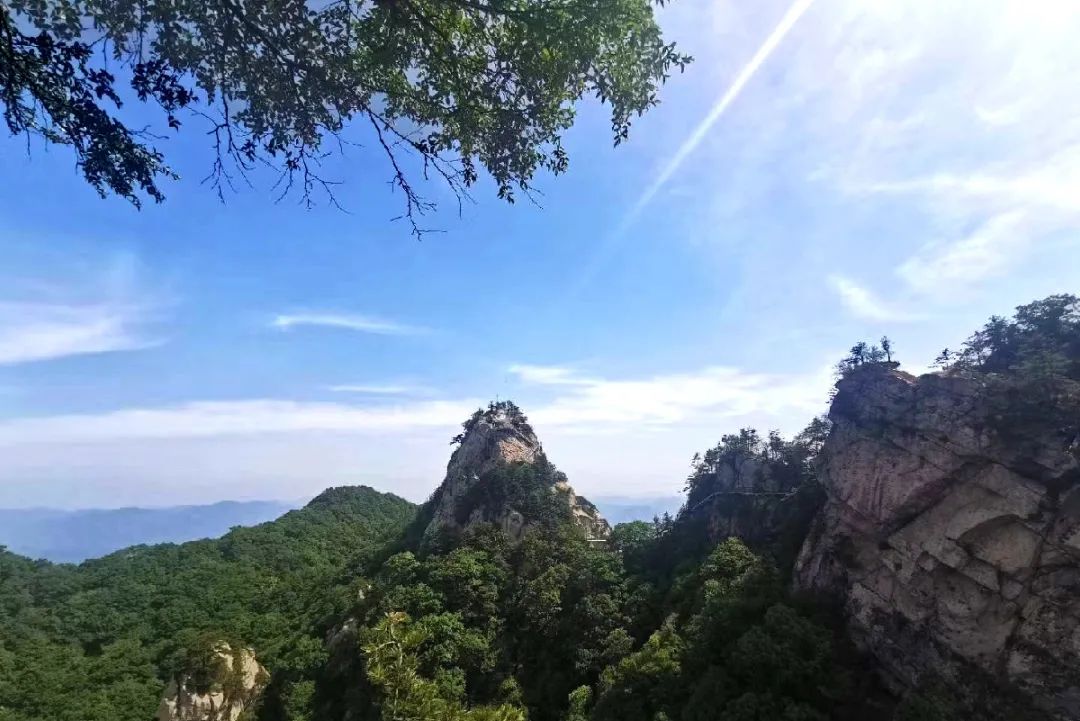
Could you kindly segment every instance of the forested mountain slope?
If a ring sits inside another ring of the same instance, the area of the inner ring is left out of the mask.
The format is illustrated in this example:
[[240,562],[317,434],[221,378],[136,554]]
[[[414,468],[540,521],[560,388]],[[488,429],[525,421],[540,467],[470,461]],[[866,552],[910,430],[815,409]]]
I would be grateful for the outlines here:
[[267,524],[235,530],[220,539],[172,545],[134,547],[77,567],[35,562],[0,550],[0,719],[147,721],[153,717],[162,690],[174,667],[207,636],[236,638],[255,648],[264,664],[279,665],[304,652],[304,638],[296,635],[321,617],[334,615],[352,594],[348,584],[363,555],[398,533],[414,515],[415,505],[395,496],[360,487],[329,489],[303,508]]

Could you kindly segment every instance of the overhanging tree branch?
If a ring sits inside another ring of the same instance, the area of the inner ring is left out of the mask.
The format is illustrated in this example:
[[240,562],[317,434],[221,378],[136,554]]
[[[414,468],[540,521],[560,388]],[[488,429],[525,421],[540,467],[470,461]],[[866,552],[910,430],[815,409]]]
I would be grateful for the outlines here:
[[[284,174],[273,187],[301,192],[301,202],[312,205],[312,190],[322,189],[334,205],[333,182],[318,172],[327,139],[342,149],[341,131],[352,121],[365,118],[391,174],[391,185],[404,194],[405,213],[415,234],[423,233],[415,219],[436,207],[419,193],[415,183],[433,177],[450,186],[460,206],[482,169],[493,179],[500,197],[513,201],[516,190],[530,195],[536,172],[562,173],[569,163],[560,138],[574,121],[573,103],[590,93],[610,104],[617,141],[625,135],[629,117],[649,109],[670,69],[690,61],[664,42],[652,14],[652,0],[592,0],[566,4],[544,0],[384,0],[370,5],[338,0],[314,11],[305,1],[211,0],[191,6],[169,0],[140,0],[130,3],[79,0],[0,0],[0,98],[9,132],[72,146],[84,176],[100,193],[115,192],[138,205],[143,195],[161,201],[158,179],[173,176],[160,152],[144,143],[153,135],[129,129],[122,121],[121,97],[128,97],[101,58],[117,58],[131,68],[130,87],[138,101],[154,101],[165,111],[165,126],[179,133],[181,109],[208,119],[214,160],[208,180],[222,198],[234,171],[253,185],[248,173],[260,164],[274,167]],[[399,149],[418,158],[416,178],[396,154]]]

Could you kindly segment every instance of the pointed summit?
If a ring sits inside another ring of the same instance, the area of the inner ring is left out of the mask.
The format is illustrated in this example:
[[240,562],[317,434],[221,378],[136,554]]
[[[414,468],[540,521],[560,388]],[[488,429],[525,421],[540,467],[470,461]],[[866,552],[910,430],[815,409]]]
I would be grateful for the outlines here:
[[602,541],[610,534],[610,527],[590,502],[574,493],[565,476],[549,462],[535,433],[520,409],[510,401],[491,402],[486,410],[478,409],[463,425],[463,432],[452,440],[458,445],[450,459],[445,479],[432,498],[432,517],[424,536],[432,539],[439,533],[456,533],[481,523],[495,523],[517,540],[529,525],[554,525],[564,521],[575,523],[590,540]]
[[479,476],[497,465],[519,463],[536,463],[543,455],[542,447],[533,429],[520,409],[511,401],[491,402],[486,410],[478,409],[463,425],[463,432],[452,440],[459,446],[452,455],[448,465],[447,478],[469,473]]

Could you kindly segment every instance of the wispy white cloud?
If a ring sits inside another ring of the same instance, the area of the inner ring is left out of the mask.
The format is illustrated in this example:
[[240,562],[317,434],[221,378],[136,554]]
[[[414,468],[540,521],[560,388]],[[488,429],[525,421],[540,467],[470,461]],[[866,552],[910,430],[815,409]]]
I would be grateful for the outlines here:
[[[453,428],[483,403],[480,399],[434,400],[371,406],[329,402],[311,402],[261,398],[238,400],[195,401],[171,406],[122,408],[108,412],[13,418],[0,422],[0,447],[45,443],[90,443],[145,439],[174,439],[239,436],[316,431],[398,435],[420,429]],[[794,376],[748,372],[730,367],[710,367],[691,372],[618,380],[580,376],[560,367],[516,366],[531,369],[518,376],[557,391],[549,401],[535,405],[529,414],[537,423],[556,428],[623,428],[670,427],[686,422],[716,421],[759,413],[807,417],[821,410],[831,380],[830,369],[823,366],[819,372]]]
[[822,409],[831,381],[831,368],[823,367],[819,372],[797,375],[784,375],[748,372],[737,368],[714,366],[686,373],[664,374],[637,379],[616,380],[576,376],[559,367],[552,368],[552,373],[534,372],[531,377],[535,381],[560,389],[563,393],[528,413],[531,419],[547,427],[583,427],[599,431],[612,426],[639,430],[648,426],[669,427],[688,422],[715,422],[758,414],[781,416],[809,417]]
[[367,407],[336,403],[303,402],[271,399],[251,399],[231,401],[201,401],[166,407],[128,408],[97,414],[76,414],[17,418],[0,422],[0,444],[105,442],[128,439],[168,439],[317,431],[324,432],[399,433],[415,429],[437,427],[453,428],[480,404],[477,400],[419,402],[388,407]]
[[[1077,142],[1080,95],[1069,87],[1067,69],[1080,61],[1080,53],[1073,39],[1080,28],[1080,6],[1043,0],[1026,3],[997,0],[975,19],[960,3],[945,3],[939,11],[917,16],[926,29],[924,47],[892,82],[893,87],[910,87],[913,80],[921,80],[920,106],[933,110],[933,122],[898,131],[901,137],[889,148],[878,146],[849,166],[841,187],[858,195],[873,195],[927,222],[933,242],[915,250],[897,269],[897,276],[922,302],[949,301],[958,293],[989,292],[988,280],[1009,275],[1018,278],[1031,271],[1028,262],[1038,258],[1032,249],[1055,241],[1059,231],[1080,231],[1080,146]],[[951,31],[967,18],[980,24],[973,36],[992,39],[987,43],[955,45],[956,37]],[[965,60],[954,66],[941,62],[946,54]],[[895,112],[885,103],[878,103],[884,116]]]
[[0,302],[0,365],[10,365],[61,358],[70,356],[141,349],[156,345],[161,341],[144,335],[142,328],[147,319],[146,309],[136,306],[109,304],[76,305],[26,302]]
[[1010,104],[1001,106],[989,107],[981,105],[976,105],[974,111],[977,118],[983,123],[989,126],[1006,126],[1019,122],[1023,115],[1024,107],[1024,102],[1015,102]]
[[930,201],[966,201],[994,208],[1009,206],[1042,211],[1059,211],[1071,214],[1080,213],[1080,148],[1071,147],[1045,160],[1030,165],[1022,163],[1006,168],[990,168],[969,172],[944,171],[900,180],[876,181],[864,183],[856,189],[868,193],[924,195]]
[[573,368],[566,366],[556,366],[521,364],[515,364],[508,367],[508,372],[516,376],[521,382],[548,385],[587,385],[595,381],[579,376]]
[[0,365],[12,365],[44,361],[74,356],[143,349],[161,344],[164,340],[152,327],[168,304],[160,282],[153,292],[146,291],[140,279],[144,273],[137,258],[127,253],[73,258],[35,249],[20,256],[17,246],[0,272]]
[[409,384],[373,384],[355,383],[353,384],[339,384],[327,386],[328,390],[335,392],[375,395],[407,395],[428,392],[426,387]]
[[1025,215],[1017,210],[993,216],[968,235],[952,241],[929,246],[907,260],[897,268],[897,274],[912,290],[929,295],[946,295],[1004,273],[1013,265],[1028,248],[1033,239],[1025,224]]
[[996,168],[973,172],[944,172],[901,180],[870,183],[862,186],[861,191],[876,194],[909,196],[942,229],[940,238],[916,250],[896,268],[896,276],[921,302],[948,301],[960,293],[968,294],[986,287],[985,282],[1016,272],[1032,254],[1033,249],[1053,238],[1058,230],[1080,231],[1080,154],[1074,146],[1033,167],[1021,162],[1008,169]]
[[828,279],[830,286],[839,297],[843,304],[854,316],[867,320],[886,322],[900,322],[916,320],[919,316],[904,310],[879,298],[876,294],[849,278],[839,275],[831,275]]
[[431,331],[426,328],[368,315],[331,312],[280,313],[271,322],[271,326],[284,330],[306,326],[345,329],[365,333],[384,335],[421,335]]

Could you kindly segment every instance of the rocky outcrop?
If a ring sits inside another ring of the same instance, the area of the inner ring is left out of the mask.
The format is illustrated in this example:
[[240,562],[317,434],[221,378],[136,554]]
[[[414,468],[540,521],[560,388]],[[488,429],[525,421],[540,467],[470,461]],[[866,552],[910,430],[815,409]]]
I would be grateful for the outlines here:
[[569,483],[564,480],[559,480],[554,486],[556,493],[565,495],[569,506],[573,522],[584,531],[587,538],[596,541],[607,539],[611,532],[611,527],[607,520],[602,517],[597,507],[586,498],[575,494]]
[[725,454],[711,463],[707,473],[697,473],[694,487],[681,516],[683,523],[700,523],[710,543],[736,536],[757,552],[766,553],[788,570],[823,499],[823,493],[810,472],[806,472],[806,455],[794,455],[790,458],[767,458],[762,453],[735,452]]
[[1047,713],[1065,719],[1080,719],[1080,464],[1077,459],[1077,439],[1045,426],[1015,427],[1004,433],[984,382],[974,377],[927,375],[918,378],[896,370],[874,366],[858,369],[840,382],[829,416],[834,426],[821,455],[821,479],[828,496],[799,554],[794,580],[796,588],[835,595],[843,603],[854,640],[878,659],[893,685],[913,687],[928,669],[951,679],[972,671],[997,683],[1010,682]]
[[544,493],[551,495],[558,507],[569,511],[569,517],[592,540],[605,540],[610,533],[610,526],[600,515],[596,507],[582,496],[576,495],[563,474],[551,467],[533,430],[518,408],[510,402],[493,403],[486,411],[478,411],[465,425],[465,430],[456,440],[459,444],[450,459],[444,480],[432,499],[432,516],[424,536],[429,539],[441,531],[461,531],[481,523],[493,523],[501,527],[512,539],[519,539],[529,525],[539,519],[529,517],[530,505],[519,494],[495,487],[504,482],[506,470],[528,465],[538,471],[535,475],[545,486]]
[[212,648],[205,668],[180,675],[169,683],[159,704],[156,721],[238,721],[245,710],[256,706],[269,678],[267,672],[258,662],[250,649],[242,648],[235,649],[227,643],[221,641]]

